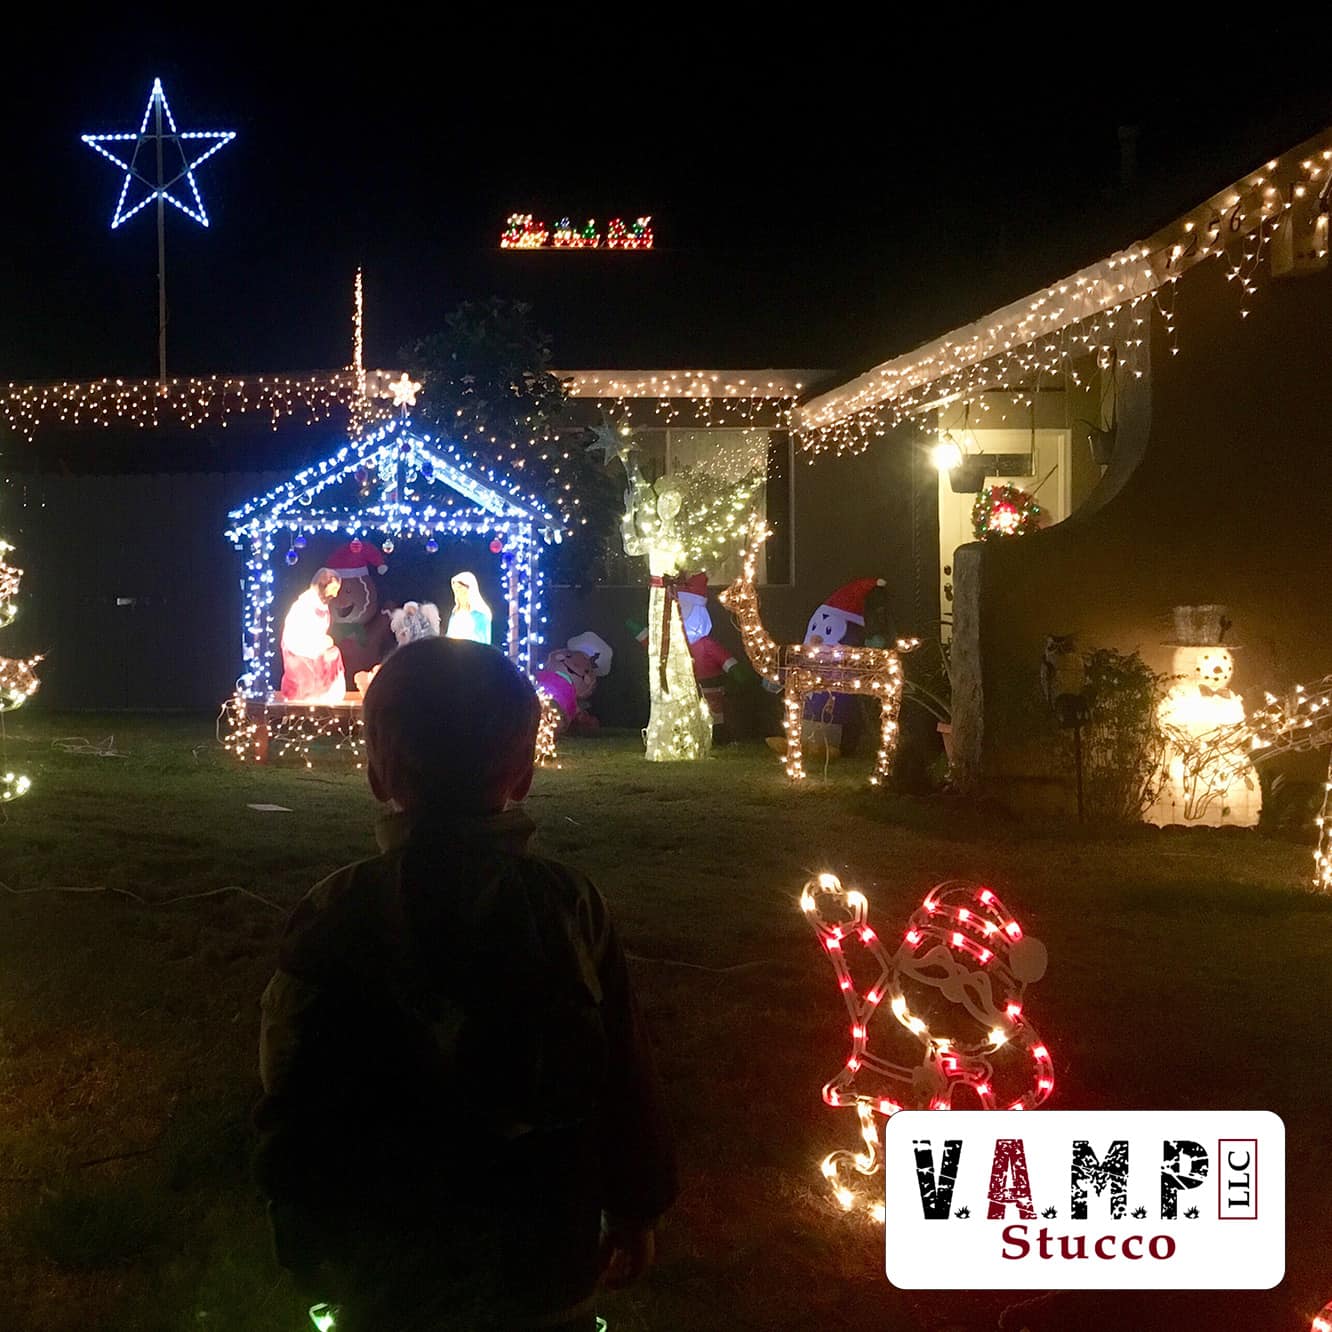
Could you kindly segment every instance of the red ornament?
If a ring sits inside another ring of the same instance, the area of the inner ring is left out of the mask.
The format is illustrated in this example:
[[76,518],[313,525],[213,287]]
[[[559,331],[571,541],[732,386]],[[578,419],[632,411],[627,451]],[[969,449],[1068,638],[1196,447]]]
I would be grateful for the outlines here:
[[492,553],[499,554],[503,549],[503,542],[498,538],[493,538],[489,544],[489,548]]

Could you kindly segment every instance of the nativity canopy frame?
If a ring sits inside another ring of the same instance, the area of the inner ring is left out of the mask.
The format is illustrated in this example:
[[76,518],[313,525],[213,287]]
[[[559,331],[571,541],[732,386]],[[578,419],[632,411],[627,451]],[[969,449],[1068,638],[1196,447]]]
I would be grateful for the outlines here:
[[[506,654],[530,676],[540,663],[545,621],[540,553],[543,546],[562,541],[565,530],[544,504],[497,471],[484,469],[450,445],[416,429],[404,417],[342,445],[335,453],[229,513],[228,539],[245,554],[242,669],[236,688],[242,699],[272,701],[273,669],[278,657],[280,631],[274,611],[274,558],[280,543],[295,551],[298,538],[323,533],[380,541],[385,537],[432,541],[437,535],[490,537],[500,542],[507,607]],[[332,504],[332,487],[373,478],[373,492],[354,503]]]

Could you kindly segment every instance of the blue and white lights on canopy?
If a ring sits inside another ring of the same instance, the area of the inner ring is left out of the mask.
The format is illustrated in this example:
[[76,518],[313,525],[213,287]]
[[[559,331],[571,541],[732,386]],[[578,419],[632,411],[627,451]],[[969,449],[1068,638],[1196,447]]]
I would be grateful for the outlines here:
[[[227,538],[247,552],[240,694],[248,698],[265,698],[270,692],[279,639],[274,609],[275,557],[281,543],[290,563],[314,533],[379,537],[386,552],[402,538],[422,538],[427,552],[438,550],[438,536],[489,536],[502,561],[508,605],[507,652],[529,673],[539,664],[544,636],[540,548],[563,539],[564,529],[541,501],[523,492],[508,479],[400,421],[390,422],[230,513]],[[317,503],[331,488],[349,480],[360,488],[356,502]]]
[[[82,141],[125,173],[110,228],[116,229],[159,197],[204,227],[209,227],[209,218],[193,171],[237,136],[234,131],[179,131],[159,79],[154,80],[138,131],[81,135]],[[141,198],[132,198],[132,182],[137,182],[146,191]],[[148,153],[144,166],[140,165],[141,154]]]

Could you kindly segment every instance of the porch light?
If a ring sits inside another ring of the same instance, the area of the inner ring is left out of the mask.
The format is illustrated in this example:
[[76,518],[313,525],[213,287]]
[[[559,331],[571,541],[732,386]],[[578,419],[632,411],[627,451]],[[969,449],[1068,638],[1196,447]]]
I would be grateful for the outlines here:
[[934,465],[940,473],[949,472],[962,465],[964,458],[964,451],[951,433],[947,433],[931,448],[931,458]]

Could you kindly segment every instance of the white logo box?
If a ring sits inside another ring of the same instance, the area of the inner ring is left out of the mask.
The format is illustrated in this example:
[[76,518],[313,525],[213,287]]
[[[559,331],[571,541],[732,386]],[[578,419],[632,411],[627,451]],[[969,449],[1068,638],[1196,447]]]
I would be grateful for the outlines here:
[[1037,1111],[900,1111],[887,1121],[884,1137],[886,1275],[900,1289],[1268,1289],[1281,1282],[1285,1264],[1285,1128],[1278,1115],[1265,1111]]

